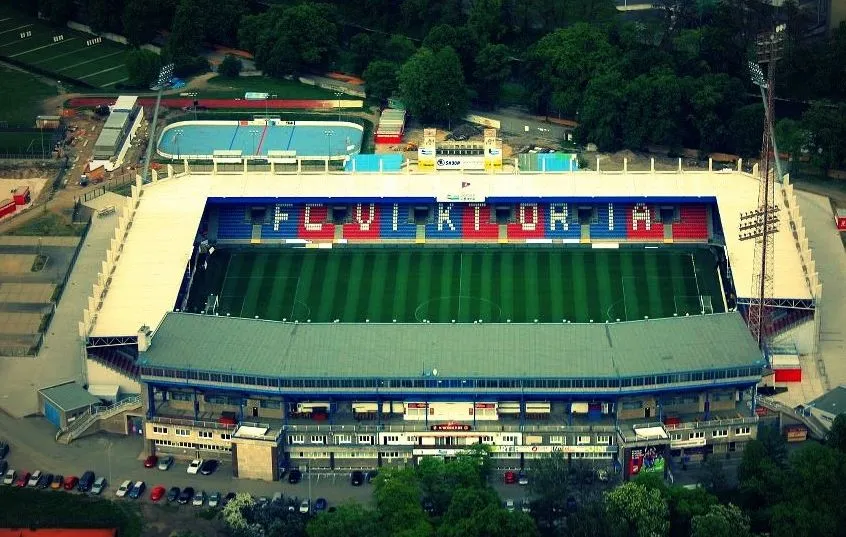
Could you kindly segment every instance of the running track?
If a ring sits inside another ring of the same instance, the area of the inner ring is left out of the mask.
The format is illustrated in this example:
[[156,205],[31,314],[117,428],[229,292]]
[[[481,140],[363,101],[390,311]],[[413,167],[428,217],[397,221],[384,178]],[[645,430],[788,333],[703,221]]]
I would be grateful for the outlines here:
[[[200,99],[197,105],[211,109],[291,109],[328,109],[337,108],[338,100],[286,99],[252,100],[235,99]],[[70,108],[92,107],[103,105],[113,105],[116,97],[82,97],[69,100]],[[160,105],[171,108],[180,108],[194,105],[194,98],[163,98]],[[142,97],[137,101],[143,106],[153,106],[156,98],[150,97]]]

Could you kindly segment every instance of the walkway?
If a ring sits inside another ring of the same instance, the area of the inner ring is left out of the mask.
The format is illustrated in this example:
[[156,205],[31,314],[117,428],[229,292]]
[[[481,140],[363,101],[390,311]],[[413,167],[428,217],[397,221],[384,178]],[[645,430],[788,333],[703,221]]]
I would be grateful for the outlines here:
[[796,191],[810,246],[814,256],[822,285],[822,299],[818,304],[818,314],[821,320],[819,352],[825,367],[826,378],[822,375],[823,387],[826,391],[837,385],[846,383],[846,311],[842,308],[846,301],[846,283],[843,278],[846,273],[846,253],[838,231],[835,226],[829,198],[797,190]]
[[113,214],[107,217],[94,218],[55,313],[38,357],[0,358],[0,376],[3,380],[3,391],[0,397],[0,407],[13,417],[22,417],[38,412],[37,390],[66,380],[83,380],[84,364],[78,326],[95,282],[111,238],[113,239],[117,216]]

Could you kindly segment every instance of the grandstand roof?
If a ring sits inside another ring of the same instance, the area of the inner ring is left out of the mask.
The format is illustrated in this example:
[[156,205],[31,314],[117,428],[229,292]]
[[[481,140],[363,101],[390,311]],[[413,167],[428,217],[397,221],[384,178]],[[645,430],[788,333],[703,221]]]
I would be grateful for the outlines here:
[[733,313],[604,324],[429,324],[293,323],[170,312],[154,333],[151,346],[142,356],[142,365],[230,372],[236,355],[239,374],[303,377],[419,377],[423,357],[428,368],[436,368],[440,377],[627,377],[641,375],[763,365],[762,356],[739,313]]
[[[137,211],[112,277],[109,289],[90,336],[133,336],[141,325],[157,326],[166,312],[171,311],[183,278],[203,209],[208,198],[234,198],[312,202],[330,199],[337,201],[390,200],[408,199],[450,201],[495,201],[499,199],[534,201],[563,199],[596,201],[616,199],[647,200],[716,199],[726,235],[727,252],[738,296],[751,296],[753,277],[754,241],[739,241],[737,232],[740,213],[754,209],[758,204],[758,181],[748,174],[712,172],[657,173],[609,173],[585,172],[537,174],[474,174],[456,171],[427,174],[348,174],[344,173],[285,175],[254,173],[244,175],[195,173],[158,181],[144,186]],[[773,248],[776,268],[773,278],[773,298],[808,299],[812,297],[783,209],[780,233],[775,236]],[[776,204],[783,206],[783,197],[777,191]]]

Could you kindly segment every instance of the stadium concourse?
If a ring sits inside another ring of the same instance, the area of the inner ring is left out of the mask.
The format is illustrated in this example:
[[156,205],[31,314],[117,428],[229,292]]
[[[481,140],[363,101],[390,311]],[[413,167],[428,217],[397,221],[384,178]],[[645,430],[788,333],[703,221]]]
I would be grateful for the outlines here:
[[[117,384],[140,381],[148,451],[187,457],[227,452],[240,477],[274,479],[283,463],[335,468],[374,466],[430,455],[449,456],[471,443],[489,443],[500,466],[521,467],[527,458],[557,450],[630,475],[700,459],[710,453],[738,454],[756,431],[756,388],[766,364],[740,314],[752,293],[754,242],[738,238],[739,217],[759,205],[756,176],[740,172],[608,173],[590,172],[532,173],[290,173],[244,170],[237,173],[205,173],[188,170],[135,186],[118,219],[116,234],[80,326],[89,366],[113,371]],[[805,339],[819,286],[790,183],[777,186],[782,230],[773,239],[776,262],[771,305],[812,312],[783,319],[777,337]]]

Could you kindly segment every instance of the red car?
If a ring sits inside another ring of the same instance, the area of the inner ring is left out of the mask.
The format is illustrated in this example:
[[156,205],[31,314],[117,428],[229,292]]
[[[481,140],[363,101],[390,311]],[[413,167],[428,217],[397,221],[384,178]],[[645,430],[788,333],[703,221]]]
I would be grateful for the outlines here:
[[19,487],[26,487],[29,480],[31,476],[31,472],[23,472],[18,475],[18,479],[15,481],[14,486]]
[[517,479],[516,473],[512,471],[506,471],[504,475],[504,482],[507,484],[512,484],[516,483]]
[[145,459],[144,463],[144,467],[147,468],[155,468],[158,462],[158,457],[155,455],[150,455]]
[[157,486],[152,489],[150,497],[152,501],[156,502],[160,500],[164,496],[166,492],[165,488],[162,486]]
[[65,490],[73,490],[77,488],[79,482],[79,478],[75,476],[69,476],[65,478],[63,486]]

